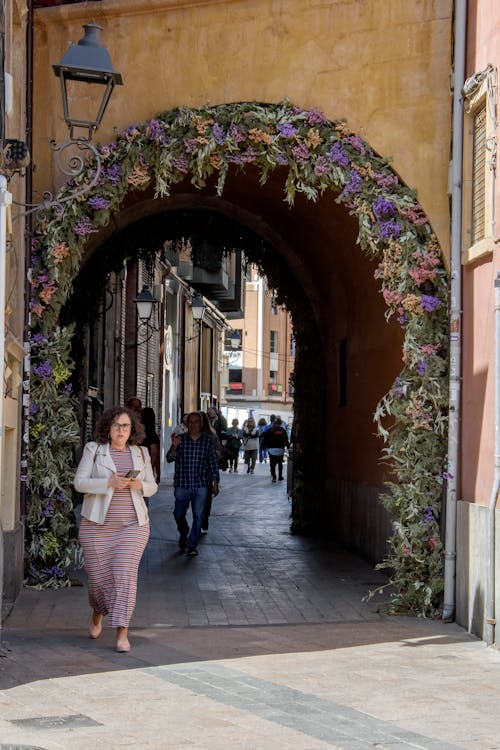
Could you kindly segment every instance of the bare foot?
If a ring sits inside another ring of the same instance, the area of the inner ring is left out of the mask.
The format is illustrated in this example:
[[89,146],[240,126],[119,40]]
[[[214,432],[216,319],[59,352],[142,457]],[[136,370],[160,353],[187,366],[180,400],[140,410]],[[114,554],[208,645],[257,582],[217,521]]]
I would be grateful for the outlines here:
[[102,629],[102,625],[103,615],[100,613],[98,613],[93,610],[92,614],[91,614],[88,627],[89,637],[93,639],[97,639],[101,635]]

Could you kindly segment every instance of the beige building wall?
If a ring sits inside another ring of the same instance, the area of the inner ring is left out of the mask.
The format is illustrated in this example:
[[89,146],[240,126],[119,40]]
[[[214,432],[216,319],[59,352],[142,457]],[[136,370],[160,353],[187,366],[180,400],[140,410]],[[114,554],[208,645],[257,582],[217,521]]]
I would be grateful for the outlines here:
[[81,3],[35,11],[35,101],[34,146],[37,168],[35,179],[39,192],[62,180],[56,172],[47,142],[52,136],[61,141],[67,137],[60,104],[59,81],[52,75],[51,64],[60,61],[70,41],[77,42],[82,36],[82,24],[93,20],[104,27],[103,38],[115,66],[123,75],[124,84],[113,96],[98,138],[103,143],[114,141],[115,131],[174,107],[244,101],[275,102],[288,98],[303,108],[319,107],[331,120],[345,119],[349,127],[368,141],[375,151],[389,158],[402,180],[414,188],[437,233],[443,250],[448,253],[449,214],[447,192],[451,100],[449,94],[452,0],[390,0],[317,3],[310,0],[221,0],[107,0],[89,5]]

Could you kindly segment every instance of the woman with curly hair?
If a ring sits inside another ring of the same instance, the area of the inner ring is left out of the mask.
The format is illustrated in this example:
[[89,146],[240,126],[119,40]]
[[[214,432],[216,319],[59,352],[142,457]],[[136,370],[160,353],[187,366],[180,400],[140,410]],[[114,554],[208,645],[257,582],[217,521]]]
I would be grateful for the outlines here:
[[96,442],[86,443],[73,485],[77,491],[84,493],[79,538],[83,551],[88,581],[89,602],[92,610],[88,628],[90,638],[98,638],[102,632],[103,616],[109,615],[109,625],[116,628],[116,651],[129,652],[128,627],[135,608],[138,567],[149,537],[149,518],[144,496],[152,496],[157,490],[148,451],[138,445],[144,438],[144,429],[136,413],[128,408],[116,406],[103,412],[96,426]]

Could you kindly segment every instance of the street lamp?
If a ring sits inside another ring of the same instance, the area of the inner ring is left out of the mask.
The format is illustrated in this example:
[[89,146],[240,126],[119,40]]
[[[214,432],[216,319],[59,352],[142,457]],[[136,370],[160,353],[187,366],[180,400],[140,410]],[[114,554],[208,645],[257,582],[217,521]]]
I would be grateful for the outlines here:
[[141,292],[137,294],[137,296],[132,300],[136,303],[138,316],[141,323],[147,323],[151,317],[153,305],[158,303],[158,300],[155,300],[148,286],[144,285]]
[[196,294],[191,302],[191,307],[193,319],[202,323],[206,307],[202,297],[200,294]]
[[236,349],[235,350],[239,348],[241,344],[241,334],[236,330],[232,330],[230,336],[230,342],[232,349]]
[[[70,129],[70,139],[74,140],[74,128],[87,128],[87,138],[82,136],[75,140],[90,141],[95,130],[100,126],[114,86],[123,84],[121,74],[114,70],[107,49],[100,44],[99,37],[102,27],[95,23],[88,23],[84,25],[85,35],[76,45],[72,43],[60,63],[52,65],[55,75],[60,78],[65,121]],[[105,86],[95,119],[86,119],[80,116],[75,110],[81,98],[81,89],[89,85]],[[69,82],[77,82],[75,86]],[[83,83],[84,87],[78,86]]]

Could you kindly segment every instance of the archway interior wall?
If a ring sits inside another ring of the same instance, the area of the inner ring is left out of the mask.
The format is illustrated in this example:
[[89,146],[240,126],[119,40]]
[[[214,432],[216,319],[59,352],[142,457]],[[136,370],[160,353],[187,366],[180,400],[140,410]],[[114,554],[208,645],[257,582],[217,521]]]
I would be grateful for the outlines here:
[[[378,152],[391,156],[395,169],[408,184],[418,186],[420,200],[431,219],[442,248],[447,255],[449,218],[447,191],[450,126],[449,78],[452,31],[452,3],[413,3],[402,0],[362,2],[305,3],[301,0],[287,0],[286,4],[268,0],[191,3],[178,0],[125,0],[100,4],[97,21],[105,28],[103,39],[125,83],[113,95],[100,135],[102,143],[112,142],[115,134],[134,122],[141,122],[161,110],[179,106],[198,107],[211,103],[247,101],[280,102],[286,95],[305,108],[318,107],[333,119],[346,119],[353,131],[361,134]],[[35,10],[34,57],[34,156],[37,166],[33,181],[40,194],[58,180],[47,145],[51,137],[64,141],[67,133],[59,110],[45,103],[59,101],[59,81],[51,73],[51,64],[62,57],[70,40],[76,42],[81,36],[81,25],[92,19],[85,3]]]

